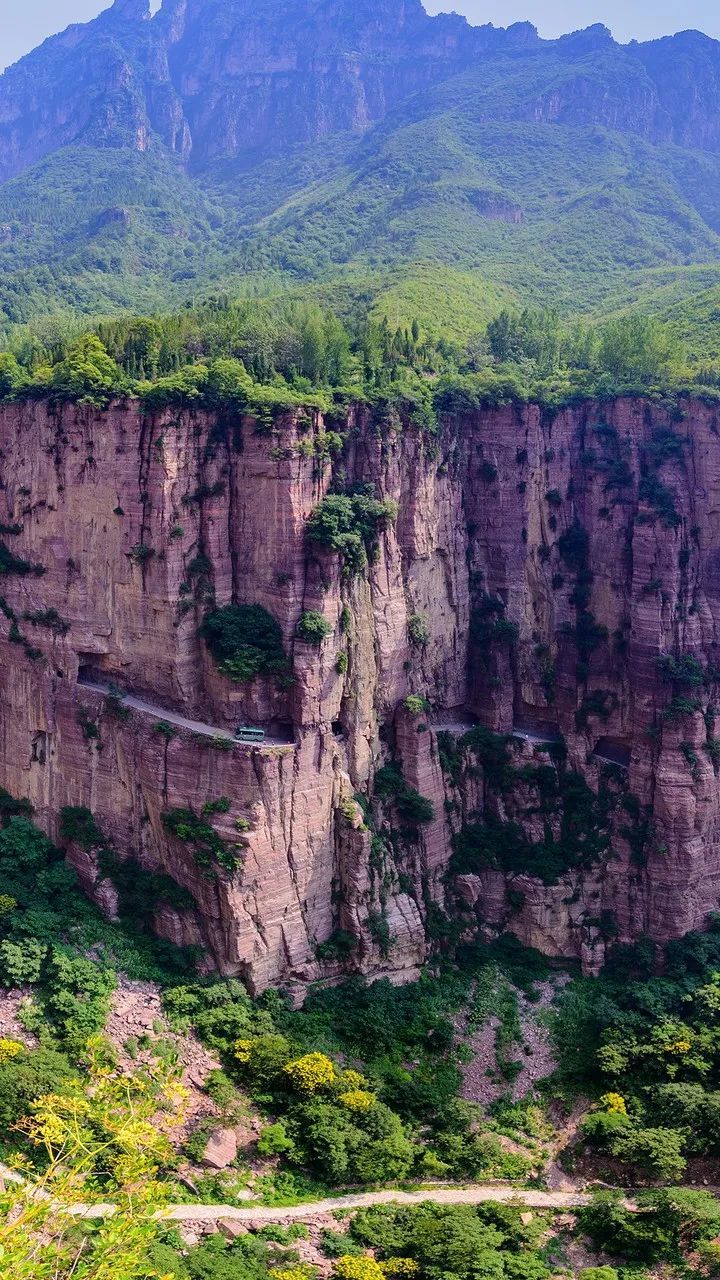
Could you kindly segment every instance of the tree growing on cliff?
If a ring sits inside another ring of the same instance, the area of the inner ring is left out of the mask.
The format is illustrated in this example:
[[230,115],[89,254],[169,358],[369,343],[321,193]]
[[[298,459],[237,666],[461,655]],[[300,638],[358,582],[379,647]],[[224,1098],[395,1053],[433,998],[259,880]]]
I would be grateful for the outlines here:
[[598,370],[607,375],[612,385],[620,388],[627,385],[645,387],[670,382],[681,362],[682,354],[679,342],[670,329],[655,318],[633,313],[609,321],[599,329]]
[[338,552],[342,558],[344,573],[348,575],[362,572],[377,556],[379,544],[379,535],[397,518],[397,505],[391,500],[380,500],[364,489],[359,492],[328,495],[312,512],[307,525],[307,537],[310,543],[322,546]]
[[125,380],[117,364],[109,355],[99,338],[93,334],[84,334],[71,344],[64,359],[53,368],[49,383],[49,390],[54,396],[102,405],[109,397],[126,389]]
[[282,631],[276,620],[260,605],[227,605],[207,613],[201,627],[201,632],[221,672],[232,680],[241,683],[250,681],[261,675],[279,674],[287,670],[287,659],[284,653]]

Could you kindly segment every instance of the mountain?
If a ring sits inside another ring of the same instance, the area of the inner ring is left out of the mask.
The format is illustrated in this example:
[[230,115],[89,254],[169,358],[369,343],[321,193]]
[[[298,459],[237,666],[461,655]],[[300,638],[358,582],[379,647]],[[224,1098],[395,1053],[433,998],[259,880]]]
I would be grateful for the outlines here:
[[419,317],[458,335],[471,333],[508,299],[551,302],[574,311],[610,310],[637,302],[672,314],[693,337],[706,331],[691,311],[699,269],[706,289],[720,287],[720,44],[694,31],[645,44],[618,45],[604,26],[543,42],[530,24],[474,27],[458,15],[427,16],[419,0],[168,0],[152,18],[146,0],[117,0],[104,14],[50,39],[0,77],[0,303],[10,324],[49,312],[162,308],[203,292],[312,292],[343,310],[366,303],[399,318]]

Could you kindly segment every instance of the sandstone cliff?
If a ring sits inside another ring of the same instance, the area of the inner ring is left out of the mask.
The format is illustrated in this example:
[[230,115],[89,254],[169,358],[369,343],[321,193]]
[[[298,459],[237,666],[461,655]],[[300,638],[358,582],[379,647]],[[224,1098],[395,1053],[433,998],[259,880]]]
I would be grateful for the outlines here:
[[[148,416],[133,402],[107,409],[29,403],[0,409],[0,565],[4,576],[0,646],[0,786],[33,802],[39,821],[58,838],[62,809],[89,813],[116,855],[168,876],[185,893],[159,892],[154,927],[177,942],[202,943],[222,972],[239,974],[255,987],[354,968],[409,974],[447,932],[508,929],[543,950],[598,966],[609,941],[648,935],[660,942],[700,926],[720,902],[720,746],[714,735],[720,617],[720,411],[697,402],[675,407],[627,400],[548,413],[533,405],[447,413],[437,437],[359,406],[350,411],[340,455],[325,458],[318,415],[290,414],[268,426],[175,409]],[[279,621],[294,680],[236,684],[219,673],[198,631],[212,601],[262,605]],[[360,483],[399,505],[372,565],[352,577],[335,551],[307,543],[306,520],[331,487]],[[86,888],[112,913],[119,899],[93,834],[64,835]],[[332,629],[319,649],[297,638],[298,620],[306,611],[319,611]],[[242,721],[267,728],[266,746],[233,745],[218,735]],[[202,835],[177,816],[189,813],[213,832],[228,860],[208,858]],[[152,709],[134,709],[88,685],[115,686],[145,699]],[[199,723],[195,730],[169,725],[162,712],[178,712]]]

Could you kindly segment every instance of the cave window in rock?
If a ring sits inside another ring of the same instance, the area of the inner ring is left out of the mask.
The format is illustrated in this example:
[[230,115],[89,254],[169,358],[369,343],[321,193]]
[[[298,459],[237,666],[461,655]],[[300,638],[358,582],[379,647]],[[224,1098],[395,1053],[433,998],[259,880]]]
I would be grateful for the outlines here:
[[45,731],[37,731],[33,737],[31,747],[31,762],[43,765],[46,763],[48,755],[48,733]]

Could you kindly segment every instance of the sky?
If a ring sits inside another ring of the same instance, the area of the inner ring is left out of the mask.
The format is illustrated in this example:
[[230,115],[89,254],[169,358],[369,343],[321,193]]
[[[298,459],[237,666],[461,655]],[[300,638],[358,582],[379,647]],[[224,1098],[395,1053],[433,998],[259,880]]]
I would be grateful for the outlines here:
[[[443,0],[424,0],[427,10],[434,13],[454,8],[476,23],[492,21],[497,26],[506,26],[515,21],[529,19],[537,25],[542,35],[550,37],[600,21],[610,26],[618,40],[647,39],[693,26],[720,39],[720,6],[716,0]],[[0,43],[0,66],[7,66],[46,38],[71,23],[88,20],[109,5],[109,0],[20,0],[0,0],[0,13],[2,36]]]

